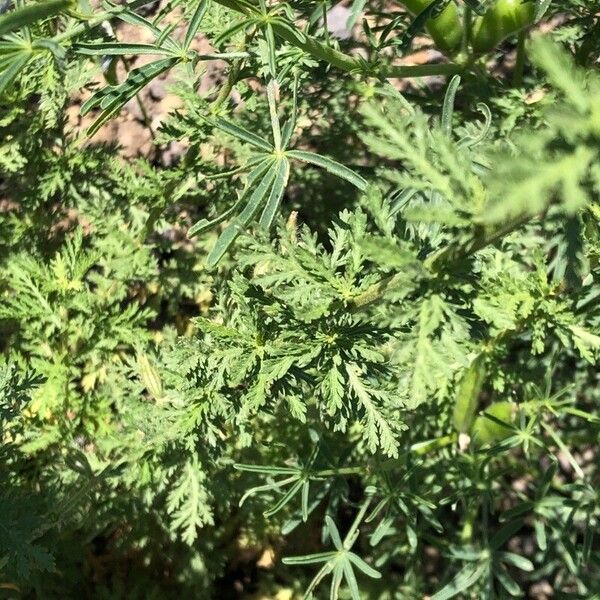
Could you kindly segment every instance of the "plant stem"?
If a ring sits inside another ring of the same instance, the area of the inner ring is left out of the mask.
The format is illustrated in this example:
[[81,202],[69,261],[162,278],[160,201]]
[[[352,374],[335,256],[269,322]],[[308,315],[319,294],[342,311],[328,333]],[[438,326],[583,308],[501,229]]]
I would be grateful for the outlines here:
[[367,496],[363,502],[360,509],[357,514],[353,522],[344,539],[344,546],[346,549],[350,549],[354,543],[357,537],[358,533],[358,528],[361,522],[364,517],[372,499],[372,495],[367,493]]
[[462,51],[465,55],[468,53],[471,41],[472,31],[472,10],[469,6],[465,5],[464,9],[463,18],[463,28]]
[[429,453],[430,451],[439,449],[450,445],[457,442],[458,436],[455,432],[454,433],[431,440],[411,445],[410,450],[413,453],[419,456]]
[[142,116],[142,120],[144,125],[148,130],[152,140],[155,141],[156,139],[156,135],[152,126],[152,122],[147,110],[141,98],[139,92],[135,97]]
[[319,471],[314,475],[317,477],[326,477],[339,475],[343,475],[364,474],[366,470],[366,467],[362,466],[360,467],[343,467],[335,469],[327,469]]
[[[396,65],[370,66],[363,61],[335,49],[321,42],[290,25],[284,27],[274,21],[272,25],[274,33],[280,38],[294,46],[301,49],[312,56],[346,72],[364,72],[375,77],[392,78],[418,77],[436,75],[449,75],[463,72],[465,67],[459,64],[451,63],[424,65]],[[254,11],[245,4],[237,0],[214,0],[219,4],[248,16]]]
[[108,11],[104,11],[94,18],[79,24],[57,35],[52,38],[55,43],[60,43],[71,39],[99,25],[108,18],[110,18],[124,11],[129,7],[125,4]]
[[145,4],[149,4],[150,0],[141,3],[140,0],[132,0],[132,1],[115,7],[109,10],[103,11],[96,16],[73,27],[53,37],[52,40],[56,43],[61,43],[79,35],[99,25],[104,21],[128,10],[137,8]]
[[243,63],[243,59],[237,59],[232,65],[225,82],[220,89],[216,99],[211,103],[211,110],[216,113],[218,110],[228,98],[233,88],[237,82]]
[[327,44],[330,44],[330,39],[328,21],[328,11],[327,4],[323,3],[322,7],[323,17],[323,23],[324,33]]
[[526,52],[526,37],[527,35],[525,31],[521,31],[518,35],[518,40],[516,52],[516,61],[512,81],[513,87],[520,87],[522,84]]
[[451,75],[463,73],[465,70],[465,66],[455,63],[441,63],[437,64],[411,65],[385,65],[376,70],[373,74],[386,78],[395,78],[420,77],[442,75]]
[[474,524],[477,517],[479,507],[477,502],[473,500],[469,500],[467,506],[467,511],[461,532],[460,537],[462,544],[469,544],[472,540]]
[[[225,83],[220,89],[217,98],[211,103],[211,110],[213,113],[218,112],[218,110],[229,97],[233,88],[240,78],[240,74],[244,65],[244,61],[245,57],[234,60],[231,66]],[[250,44],[256,32],[255,30],[245,35],[244,46]]]
[[[521,215],[486,234],[479,231],[475,232],[472,238],[465,242],[461,240],[456,241],[429,256],[423,263],[424,268],[434,276],[457,264],[485,247],[494,243],[521,226],[530,219],[530,215]],[[388,290],[392,290],[406,282],[406,274],[402,272],[388,276],[347,302],[347,307],[350,311],[354,312],[380,300]]]
[[[312,56],[346,72],[366,72],[374,77],[393,78],[418,77],[438,75],[450,75],[460,73],[466,69],[462,64],[448,63],[424,65],[394,65],[370,66],[365,62],[337,50],[321,42],[292,26],[284,27],[275,22],[271,24],[275,34],[292,45],[301,49]],[[53,42],[60,43],[77,36],[128,9],[128,3],[108,11],[104,11],[94,18],[84,23],[79,24],[53,38]],[[254,12],[247,4],[238,0],[214,0],[218,3],[232,10],[248,15]]]
[[[152,125],[152,121],[144,104],[141,97],[140,93],[135,93],[135,99],[141,114],[143,124],[148,130],[153,143],[156,139],[156,135],[153,129]],[[123,57],[122,61],[125,67],[127,74],[131,73],[131,61]]]

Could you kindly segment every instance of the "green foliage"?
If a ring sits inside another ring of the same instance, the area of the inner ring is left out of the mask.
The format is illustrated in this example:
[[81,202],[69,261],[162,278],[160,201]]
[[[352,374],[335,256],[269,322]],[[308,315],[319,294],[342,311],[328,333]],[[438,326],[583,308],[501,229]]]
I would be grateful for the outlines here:
[[[588,2],[539,2],[527,7],[527,22],[488,34],[494,41],[484,52],[471,33],[492,25],[500,3],[406,2],[414,16],[380,2],[351,2],[348,39],[337,39],[329,29],[331,2],[236,0],[104,3],[20,0],[2,7],[0,55],[0,593],[37,597],[240,597],[515,598],[549,586],[554,597],[591,598],[600,588],[597,365],[600,354],[600,170],[598,11]],[[153,144],[149,157],[125,158],[118,143],[101,143],[112,127],[124,127],[134,104]],[[411,48],[429,39],[454,59],[409,66]],[[159,126],[147,112],[159,86],[179,101]],[[552,34],[529,36],[522,27],[535,19],[554,23]],[[444,13],[452,17],[452,30],[442,30]],[[175,161],[166,158],[172,148],[183,148]],[[514,70],[506,58],[516,43]]]

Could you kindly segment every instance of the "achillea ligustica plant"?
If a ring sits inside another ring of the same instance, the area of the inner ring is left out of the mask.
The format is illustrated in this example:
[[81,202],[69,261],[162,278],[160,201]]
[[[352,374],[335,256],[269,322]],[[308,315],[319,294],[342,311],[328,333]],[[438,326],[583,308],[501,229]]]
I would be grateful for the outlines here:
[[[597,598],[600,582],[598,438],[600,427],[597,360],[600,352],[600,74],[600,25],[595,2],[532,0],[366,2],[218,0],[160,1],[17,0],[0,6],[0,595],[29,598],[235,597],[426,598]],[[128,159],[119,149],[128,113],[152,142],[146,155]],[[152,97],[178,98],[162,122],[154,118]],[[342,40],[330,20],[346,9]],[[417,61],[419,46],[435,47],[428,62]]]

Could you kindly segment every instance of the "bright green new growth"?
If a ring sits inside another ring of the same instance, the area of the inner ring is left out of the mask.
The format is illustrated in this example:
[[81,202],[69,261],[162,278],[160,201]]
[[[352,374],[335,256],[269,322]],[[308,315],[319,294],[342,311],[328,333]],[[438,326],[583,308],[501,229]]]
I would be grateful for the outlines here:
[[[196,597],[434,598],[504,598],[525,596],[550,587],[555,597],[593,598],[600,586],[597,369],[600,350],[600,132],[597,15],[586,3],[536,3],[535,18],[568,14],[568,23],[547,36],[502,31],[502,46],[474,49],[473,26],[486,16],[490,2],[434,2],[425,8],[461,18],[450,34],[452,62],[437,53],[429,64],[405,64],[424,39],[431,12],[356,0],[349,5],[350,39],[337,40],[328,26],[334,2],[215,0],[91,4],[17,1],[0,18],[0,587],[23,596]],[[152,155],[131,160],[93,135],[124,124],[133,102],[148,109],[155,82],[180,100],[159,126],[144,113],[135,125],[152,139]],[[72,104],[82,98],[77,126]],[[514,73],[509,52],[517,41]]]

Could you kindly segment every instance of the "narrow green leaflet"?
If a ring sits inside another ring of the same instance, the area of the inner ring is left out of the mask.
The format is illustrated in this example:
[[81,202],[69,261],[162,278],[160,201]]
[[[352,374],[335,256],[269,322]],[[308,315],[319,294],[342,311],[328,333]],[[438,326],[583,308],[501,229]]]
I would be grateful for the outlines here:
[[367,563],[359,556],[357,554],[351,553],[349,557],[350,562],[354,564],[360,571],[369,577],[376,579],[380,579],[382,574]]
[[466,370],[462,377],[457,389],[453,417],[453,423],[458,432],[463,433],[468,432],[474,419],[480,392],[485,378],[485,360],[483,356],[479,355]]
[[329,551],[331,552],[326,552],[303,556],[287,557],[283,559],[284,564],[293,565],[300,565],[315,564],[321,562],[327,561],[332,558],[336,555],[336,551]]
[[[117,13],[118,18],[123,21],[130,24],[140,26],[147,29],[151,32],[158,38],[162,33],[161,29],[151,22],[135,12],[134,11],[136,7],[132,3],[128,6],[129,10]],[[144,2],[140,4],[147,4]]]
[[354,568],[358,568],[362,573],[374,579],[381,579],[381,573],[369,565],[355,553],[351,550],[359,535],[359,527],[367,510],[374,492],[374,488],[366,488],[366,497],[343,541],[335,523],[329,515],[325,515],[325,529],[335,548],[335,552],[329,552],[293,557],[287,557],[283,559],[284,564],[293,565],[303,565],[324,563],[309,585],[304,595],[305,599],[312,598],[312,592],[327,575],[332,573],[329,598],[333,600],[338,599],[340,588],[345,578],[352,600],[360,600],[360,594]]
[[230,208],[220,215],[212,220],[202,219],[192,226],[188,231],[188,237],[194,237],[202,234],[212,229],[219,224],[225,221],[236,212],[243,200],[242,196]]
[[448,600],[466,591],[480,580],[486,573],[489,568],[488,564],[484,563],[480,564],[474,563],[468,563],[446,586],[432,596],[430,600]]
[[330,158],[309,152],[297,150],[290,150],[285,153],[290,157],[318,166],[335,175],[350,182],[361,191],[365,191],[368,184],[366,180],[349,168],[337,162]]
[[77,52],[84,55],[99,56],[115,56],[138,55],[169,55],[175,57],[179,55],[171,49],[161,47],[157,45],[136,43],[128,43],[108,42],[106,43],[85,43],[77,44],[74,48]]
[[0,94],[4,93],[7,88],[19,74],[32,57],[32,54],[28,52],[24,52],[16,55],[12,55],[1,60],[0,61]]
[[81,114],[84,116],[94,109],[101,108],[102,112],[88,129],[87,134],[91,137],[132,98],[152,80],[178,63],[180,59],[174,58],[169,58],[147,64],[131,71],[126,81],[119,86],[103,88],[81,106]]
[[260,474],[270,478],[279,475],[287,476],[277,481],[271,481],[266,484],[250,488],[244,494],[239,502],[240,507],[247,498],[258,493],[267,492],[278,492],[284,487],[289,486],[272,507],[263,512],[265,517],[269,517],[279,512],[300,492],[302,521],[306,522],[310,511],[316,509],[316,504],[309,506],[309,492],[311,479],[319,479],[319,473],[311,471],[320,448],[317,444],[304,464],[294,467],[288,467],[253,465],[236,463],[233,467],[237,470]]
[[218,36],[214,39],[214,43],[215,47],[219,48],[228,40],[239,32],[245,29],[251,23],[248,19],[242,19],[235,22]]
[[273,152],[273,146],[266,141],[255,134],[240,126],[230,122],[222,118],[217,118],[214,122],[215,126],[225,132],[240,140],[250,144],[259,149],[268,152]]
[[184,48],[189,49],[200,27],[202,20],[204,17],[209,6],[209,0],[200,0],[196,9],[188,26],[184,42]]
[[283,509],[287,504],[304,486],[308,485],[308,483],[301,480],[297,480],[299,481],[294,482],[283,496],[279,500],[274,506],[263,513],[265,517],[270,517],[274,515]]
[[441,124],[443,132],[449,137],[452,135],[452,122],[454,111],[454,104],[457,91],[461,81],[460,76],[455,75],[448,86],[444,99],[442,111]]
[[267,93],[272,131],[275,149],[279,151],[282,149],[282,137],[279,119],[277,112],[276,98],[278,91],[278,87],[274,78],[267,84]]
[[269,168],[256,188],[252,193],[244,209],[226,228],[220,236],[217,242],[207,258],[207,265],[210,269],[215,266],[238,236],[242,233],[252,219],[260,209],[271,187],[276,176],[276,172],[274,168]]
[[236,463],[233,465],[236,470],[268,475],[297,474],[299,469],[292,467],[281,467]]
[[276,77],[277,72],[276,55],[276,46],[275,37],[272,25],[269,23],[265,28],[265,38],[267,43],[268,59],[269,70],[272,77]]
[[366,0],[353,0],[351,7],[350,14],[346,24],[346,26],[350,31],[358,21],[361,16],[366,4]]
[[261,159],[259,163],[255,165],[250,173],[248,174],[246,188],[239,198],[230,208],[220,215],[212,220],[202,219],[192,226],[188,231],[188,237],[193,237],[201,234],[213,228],[217,225],[225,221],[230,217],[235,214],[238,208],[249,194],[252,184],[271,166],[271,159]]
[[260,219],[260,227],[267,232],[270,229],[279,207],[280,202],[285,190],[288,181],[290,170],[290,165],[288,160],[284,158],[276,162],[277,172],[274,183],[265,207]]

